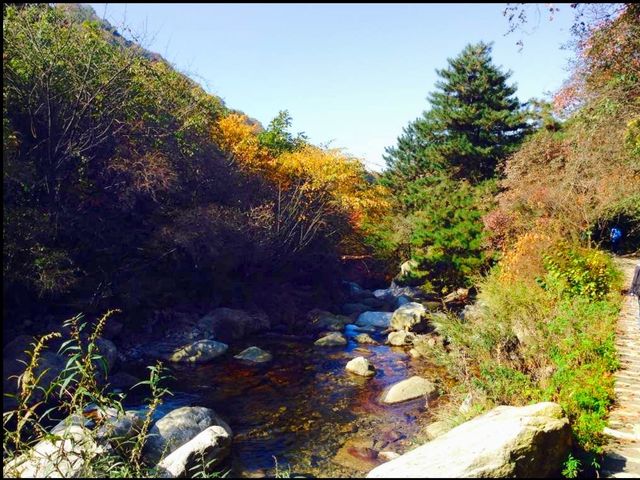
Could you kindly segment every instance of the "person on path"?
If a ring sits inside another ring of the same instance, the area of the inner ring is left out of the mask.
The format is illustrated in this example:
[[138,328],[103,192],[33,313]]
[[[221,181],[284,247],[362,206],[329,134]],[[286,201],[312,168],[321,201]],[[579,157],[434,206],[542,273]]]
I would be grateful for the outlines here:
[[622,237],[622,233],[621,229],[617,227],[613,227],[610,231],[610,236],[611,246],[612,252],[616,254],[619,253],[619,249],[620,243]]
[[638,315],[639,325],[640,323],[640,263],[638,263],[635,268],[633,278],[630,289],[630,294],[635,295],[638,301],[639,311]]

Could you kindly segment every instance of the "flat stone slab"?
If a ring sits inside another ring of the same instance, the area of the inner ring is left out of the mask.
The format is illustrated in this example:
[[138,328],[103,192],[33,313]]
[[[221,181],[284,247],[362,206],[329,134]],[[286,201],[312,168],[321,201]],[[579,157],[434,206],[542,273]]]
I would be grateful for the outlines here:
[[387,404],[393,404],[415,399],[425,396],[428,398],[433,398],[437,393],[437,388],[433,382],[418,376],[414,376],[410,378],[399,382],[393,385],[383,392],[380,401]]
[[570,450],[571,442],[571,432],[568,419],[564,415],[560,406],[554,403],[547,402],[523,407],[500,406],[453,429],[395,459],[381,465],[370,471],[366,478],[548,478],[557,478]]

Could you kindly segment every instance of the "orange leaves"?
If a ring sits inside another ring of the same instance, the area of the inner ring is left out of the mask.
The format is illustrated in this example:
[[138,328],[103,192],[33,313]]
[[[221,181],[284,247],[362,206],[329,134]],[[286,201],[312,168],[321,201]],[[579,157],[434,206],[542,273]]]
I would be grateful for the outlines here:
[[500,264],[501,265],[499,278],[502,283],[509,284],[517,280],[522,281],[535,282],[535,278],[544,273],[544,267],[542,261],[542,254],[553,244],[553,239],[547,233],[529,232],[520,236],[513,247],[506,252]]
[[278,168],[284,175],[302,177],[306,179],[307,188],[318,189],[325,189],[330,192],[336,205],[346,213],[354,226],[359,226],[362,219],[367,215],[380,215],[388,206],[384,188],[378,185],[374,186],[367,181],[365,169],[360,161],[346,155],[338,149],[325,149],[309,145],[290,153],[286,153],[278,158]]
[[[384,187],[372,184],[361,161],[345,154],[339,149],[322,148],[305,143],[292,151],[288,151],[276,156],[259,143],[260,127],[252,123],[245,115],[233,113],[219,120],[212,133],[215,141],[242,168],[268,179],[276,190],[286,191],[290,189],[299,190],[300,195],[310,201],[328,196],[323,212],[326,217],[323,222],[328,221],[329,216],[342,219],[351,228],[341,229],[343,236],[339,242],[344,249],[351,253],[360,242],[352,235],[358,236],[363,223],[368,220],[379,218],[389,209],[388,193]],[[310,212],[300,211],[297,218],[298,222],[307,222],[311,217]]]

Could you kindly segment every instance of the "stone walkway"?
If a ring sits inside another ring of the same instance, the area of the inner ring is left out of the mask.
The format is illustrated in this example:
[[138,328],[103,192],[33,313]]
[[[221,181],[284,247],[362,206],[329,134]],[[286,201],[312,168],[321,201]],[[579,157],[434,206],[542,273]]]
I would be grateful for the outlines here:
[[[636,298],[629,295],[624,297],[623,303],[617,328],[616,346],[621,364],[620,370],[615,374],[615,383],[616,403],[610,414],[609,425],[604,431],[611,439],[602,465],[601,472],[603,477],[626,478],[640,478],[640,327],[638,321],[638,302]],[[639,262],[640,258],[632,258],[620,257],[616,260],[624,275],[624,288],[630,287],[635,265]]]

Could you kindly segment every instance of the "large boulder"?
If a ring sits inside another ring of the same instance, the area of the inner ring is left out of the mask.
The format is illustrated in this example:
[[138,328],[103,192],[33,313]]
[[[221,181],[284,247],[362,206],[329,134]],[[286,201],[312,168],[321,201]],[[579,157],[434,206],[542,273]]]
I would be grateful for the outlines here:
[[230,427],[212,410],[204,407],[182,407],[172,411],[158,420],[151,428],[149,437],[144,448],[144,459],[149,463],[155,464],[163,457],[168,455],[209,427],[214,426],[222,427],[231,438],[232,434]]
[[407,331],[422,332],[427,330],[427,310],[421,303],[411,302],[402,306],[394,311],[392,317],[390,324],[391,329],[399,331],[403,330]]
[[113,446],[126,448],[128,443],[140,430],[144,421],[144,413],[133,410],[128,410],[123,412],[109,407],[103,416],[103,420],[100,426],[95,433],[95,438],[101,443],[108,442]]
[[346,365],[346,370],[352,373],[362,376],[367,377],[371,377],[375,375],[375,368],[368,360],[361,356],[359,356],[349,361]]
[[345,336],[337,332],[333,332],[320,338],[320,339],[316,340],[315,345],[318,346],[324,347],[339,346],[343,346],[347,344],[347,340]]
[[394,384],[385,390],[381,396],[380,401],[387,404],[393,404],[422,397],[432,398],[437,395],[437,388],[433,382],[418,376],[414,376]]
[[205,468],[204,472],[195,472],[200,474],[212,473],[214,468],[229,454],[232,438],[230,431],[221,426],[216,425],[207,428],[198,434],[192,439],[175,450],[163,459],[157,466],[159,475],[165,478],[181,478],[195,476],[193,472],[199,468]]
[[360,314],[355,324],[360,327],[372,327],[384,329],[389,327],[393,313],[387,312],[371,311],[367,311]]
[[181,347],[177,349],[169,356],[168,360],[175,362],[201,363],[209,361],[227,352],[228,346],[224,343],[211,340],[200,340]]
[[561,407],[556,403],[546,402],[522,407],[500,406],[483,415],[461,425],[398,458],[373,469],[367,478],[459,478],[482,477],[505,478],[510,477],[539,478],[559,475],[563,463],[570,451],[571,443],[571,433],[568,419],[564,417]]
[[261,313],[250,314],[242,310],[227,308],[218,308],[213,310],[199,320],[197,326],[202,331],[208,336],[226,343],[243,338],[248,335],[270,329],[270,323],[268,317]]

